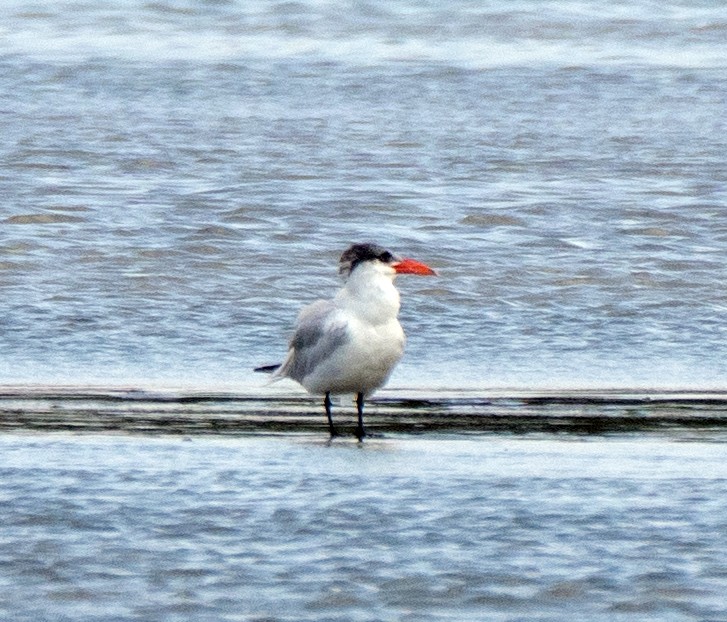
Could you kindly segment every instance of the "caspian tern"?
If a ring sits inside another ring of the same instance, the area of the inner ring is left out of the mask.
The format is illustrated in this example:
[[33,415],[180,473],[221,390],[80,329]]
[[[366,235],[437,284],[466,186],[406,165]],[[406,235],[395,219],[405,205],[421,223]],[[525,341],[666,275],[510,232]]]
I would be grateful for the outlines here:
[[338,272],[345,278],[345,284],[332,299],[316,301],[304,308],[299,315],[286,358],[282,364],[259,367],[254,371],[273,372],[273,379],[290,378],[301,384],[309,393],[324,395],[324,406],[331,436],[336,436],[331,411],[331,394],[355,394],[358,414],[357,436],[360,442],[365,436],[363,417],[364,399],[385,383],[403,354],[405,336],[398,319],[400,296],[393,282],[398,274],[436,275],[435,271],[423,263],[407,258],[401,258],[374,243],[353,244],[341,255]]

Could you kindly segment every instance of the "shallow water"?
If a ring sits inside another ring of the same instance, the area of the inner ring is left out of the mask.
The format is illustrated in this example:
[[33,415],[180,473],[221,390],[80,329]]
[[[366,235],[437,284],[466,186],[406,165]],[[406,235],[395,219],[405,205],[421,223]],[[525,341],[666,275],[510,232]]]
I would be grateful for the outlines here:
[[0,40],[0,294],[2,301],[0,383],[126,384],[251,389],[262,384],[250,368],[279,360],[299,307],[337,288],[336,258],[350,242],[371,239],[436,266],[441,279],[401,279],[409,349],[391,384],[404,388],[580,387],[723,387],[727,376],[725,158],[726,44],[722,3],[556,2],[352,3],[343,11],[337,2],[202,2],[36,3],[7,2]]
[[568,441],[554,439],[389,437],[360,444],[343,440],[327,445],[318,436],[301,435],[282,438],[134,437],[5,434],[1,438],[0,495],[4,507],[0,544],[0,614],[11,620],[563,620],[719,620],[725,617],[727,481],[723,444],[629,438]]
[[382,392],[365,410],[369,437],[361,444],[354,438],[354,408],[344,400],[334,406],[341,436],[330,441],[320,403],[294,394],[221,394],[20,387],[0,393],[0,499],[4,511],[0,536],[0,618],[17,621],[58,620],[518,620],[722,620],[727,613],[724,596],[727,580],[727,469],[725,458],[727,400],[723,394],[579,392],[466,395]]

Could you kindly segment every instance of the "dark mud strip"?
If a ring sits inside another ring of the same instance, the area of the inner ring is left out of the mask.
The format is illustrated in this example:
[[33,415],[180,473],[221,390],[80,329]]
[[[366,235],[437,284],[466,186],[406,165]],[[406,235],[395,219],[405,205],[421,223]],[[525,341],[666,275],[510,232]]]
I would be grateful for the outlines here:
[[[517,395],[441,397],[383,397],[371,400],[366,409],[367,427],[372,434],[394,433],[411,434],[441,433],[452,434],[538,434],[599,435],[641,433],[689,433],[727,440],[727,395],[720,393],[584,393],[544,395]],[[152,393],[134,390],[0,390],[0,430],[91,433],[251,435],[260,434],[326,433],[325,417],[317,400],[300,396],[279,397],[226,394],[196,394]],[[352,406],[343,400],[336,409],[336,421],[343,432],[354,431],[355,413]]]

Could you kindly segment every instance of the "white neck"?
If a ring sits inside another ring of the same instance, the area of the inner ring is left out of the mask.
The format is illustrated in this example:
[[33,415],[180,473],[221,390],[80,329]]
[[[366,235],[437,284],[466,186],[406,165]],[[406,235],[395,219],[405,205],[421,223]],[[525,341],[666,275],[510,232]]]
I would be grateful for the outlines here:
[[399,293],[393,283],[396,274],[393,268],[379,262],[366,262],[356,267],[351,274],[343,287],[336,296],[336,303],[359,316],[364,320],[372,324],[381,324],[397,318],[400,306],[400,300]]

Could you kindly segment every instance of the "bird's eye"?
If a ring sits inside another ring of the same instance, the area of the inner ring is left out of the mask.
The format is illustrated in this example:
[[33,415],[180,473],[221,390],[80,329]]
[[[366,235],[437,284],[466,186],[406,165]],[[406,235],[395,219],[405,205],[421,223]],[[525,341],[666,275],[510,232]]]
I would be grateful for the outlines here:
[[393,259],[393,255],[388,251],[384,251],[379,257],[380,261],[384,262],[385,263],[390,263]]

